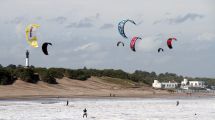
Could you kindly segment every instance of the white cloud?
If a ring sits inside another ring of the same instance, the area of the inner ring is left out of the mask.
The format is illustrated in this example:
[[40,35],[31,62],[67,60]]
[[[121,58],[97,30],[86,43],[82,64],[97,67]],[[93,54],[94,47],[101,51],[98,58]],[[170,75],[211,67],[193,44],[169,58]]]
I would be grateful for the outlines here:
[[65,62],[69,60],[70,59],[65,57],[62,57],[58,58],[58,61],[61,62]]
[[94,25],[97,20],[99,19],[100,15],[98,12],[95,16],[92,16],[86,17],[82,19],[77,22],[73,22],[66,26],[66,28],[91,28],[95,26],[96,25]]
[[107,24],[109,23],[103,25],[99,28],[102,29],[109,29],[114,27],[114,25],[112,24]]
[[53,18],[48,21],[54,21],[58,23],[58,24],[62,24],[66,22],[67,18],[63,16],[60,16]]
[[84,45],[78,47],[74,49],[75,52],[79,51],[83,51],[87,50],[91,51],[95,51],[99,49],[99,44],[97,43],[91,42],[93,43],[88,43]]
[[189,20],[194,21],[197,19],[201,19],[204,18],[204,15],[193,13],[187,13],[186,15],[180,16],[182,15],[173,18],[169,18],[162,20],[158,20],[153,23],[156,24],[164,22],[167,22],[169,24],[178,24],[183,23]]
[[23,33],[24,29],[24,25],[22,23],[18,23],[15,28],[15,31],[18,37],[20,38],[24,38],[24,31]]
[[148,37],[144,38],[141,38],[143,39],[136,42],[136,48],[137,46],[136,50],[138,51],[138,49],[141,51],[149,52],[154,51],[160,47],[161,46],[162,48],[161,44],[162,46],[162,42],[155,37]]
[[27,20],[27,18],[23,16],[18,16],[20,17],[16,17],[11,20],[8,20],[4,23],[9,24],[18,24],[22,22],[26,22]]
[[173,58],[170,56],[164,56],[162,57],[161,57],[157,60],[155,60],[153,61],[157,64],[162,64],[167,63]]
[[197,39],[197,40],[202,41],[215,41],[215,33],[211,33],[207,32],[205,33],[204,33],[198,36]]

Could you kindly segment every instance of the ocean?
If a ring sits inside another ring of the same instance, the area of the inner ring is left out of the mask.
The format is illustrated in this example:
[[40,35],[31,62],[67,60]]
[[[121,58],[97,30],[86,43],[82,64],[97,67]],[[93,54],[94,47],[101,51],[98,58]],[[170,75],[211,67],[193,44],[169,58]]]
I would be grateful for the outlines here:
[[[203,98],[156,98],[58,98],[54,98],[23,100],[0,100],[0,120],[85,120],[83,119],[90,120],[215,120],[215,97],[205,97]],[[88,116],[87,118],[83,118],[83,109],[86,108]],[[69,104],[70,105],[66,106],[66,101],[69,100]],[[179,106],[176,105],[177,101],[179,101]]]

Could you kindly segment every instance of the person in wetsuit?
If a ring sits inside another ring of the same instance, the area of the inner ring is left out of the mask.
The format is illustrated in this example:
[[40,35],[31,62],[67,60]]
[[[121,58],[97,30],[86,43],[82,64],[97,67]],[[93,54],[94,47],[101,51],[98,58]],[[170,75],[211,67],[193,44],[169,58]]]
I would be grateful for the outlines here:
[[69,104],[69,101],[67,100],[66,106],[70,105]]
[[83,115],[83,119],[85,115],[86,119],[87,117],[87,110],[86,108],[82,111],[84,112]]
[[177,101],[176,106],[180,105],[179,104],[179,101]]

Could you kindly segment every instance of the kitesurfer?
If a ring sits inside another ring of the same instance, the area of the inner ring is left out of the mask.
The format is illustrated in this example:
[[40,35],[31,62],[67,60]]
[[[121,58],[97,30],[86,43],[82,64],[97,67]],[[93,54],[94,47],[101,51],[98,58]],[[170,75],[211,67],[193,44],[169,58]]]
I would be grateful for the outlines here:
[[66,106],[70,105],[69,104],[69,101],[67,100]]
[[179,101],[177,101],[176,106],[180,105],[179,104]]
[[82,111],[84,112],[83,115],[83,119],[85,115],[86,119],[87,117],[87,110],[86,108]]

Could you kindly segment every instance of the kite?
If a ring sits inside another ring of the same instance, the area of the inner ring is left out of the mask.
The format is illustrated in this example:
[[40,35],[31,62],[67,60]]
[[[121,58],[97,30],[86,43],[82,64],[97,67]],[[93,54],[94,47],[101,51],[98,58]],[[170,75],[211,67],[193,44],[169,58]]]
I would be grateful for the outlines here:
[[135,48],[136,41],[139,39],[142,40],[142,38],[138,37],[133,37],[130,43],[130,46],[131,50],[135,52],[136,51]]
[[121,43],[123,47],[124,45],[124,43],[120,41],[118,43],[117,41],[117,45],[118,47]]
[[126,19],[128,20],[122,20],[122,21],[118,23],[118,30],[121,36],[125,38],[127,38],[127,36],[126,36],[124,31],[124,27],[127,22],[130,22],[134,24],[135,25],[137,24],[132,20]]
[[159,48],[158,50],[158,54],[161,50],[163,53],[164,49],[163,48]]
[[44,44],[43,42],[42,49],[43,53],[46,55],[48,55],[48,50],[47,49],[48,45],[52,45],[52,43],[45,42]]
[[41,26],[37,24],[31,24],[29,25],[25,28],[26,35],[26,39],[29,45],[31,45],[31,46],[36,48],[37,47],[38,47],[37,37],[36,34],[36,30]]
[[169,38],[167,41],[167,45],[169,48],[170,49],[174,48],[172,46],[172,42],[173,40],[177,41],[177,39],[175,38]]

